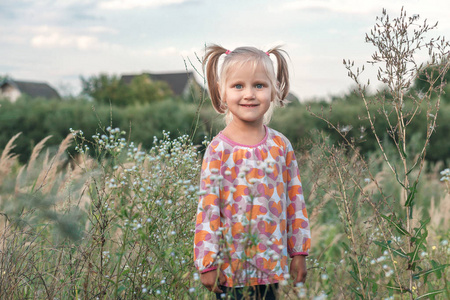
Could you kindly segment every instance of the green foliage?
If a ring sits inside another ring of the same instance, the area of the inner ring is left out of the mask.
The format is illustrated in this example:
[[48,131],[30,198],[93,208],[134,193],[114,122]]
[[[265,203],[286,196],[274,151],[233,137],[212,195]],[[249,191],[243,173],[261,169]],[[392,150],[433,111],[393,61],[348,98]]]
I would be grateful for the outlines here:
[[142,104],[160,101],[171,97],[173,93],[167,83],[159,81],[153,81],[146,75],[135,76],[129,85],[120,80],[119,76],[105,74],[103,73],[97,76],[92,76],[86,79],[86,78],[81,77],[82,89],[82,93],[91,97],[95,100],[96,103],[105,104],[112,104],[118,106],[124,106],[132,104],[140,103]]
[[[152,146],[153,136],[162,137],[161,131],[165,130],[170,131],[172,138],[181,134],[190,134],[196,110],[195,106],[175,99],[169,99],[153,103],[140,104],[121,107],[93,103],[89,101],[80,99],[75,101],[59,101],[43,99],[30,99],[22,98],[16,102],[2,101],[0,112],[0,146],[4,147],[10,138],[18,132],[22,132],[21,136],[16,142],[15,152],[20,155],[21,163],[25,162],[35,144],[51,134],[52,138],[48,142],[48,146],[57,146],[59,140],[63,139],[68,133],[68,128],[84,128],[86,137],[94,135],[98,127],[111,126],[125,128],[128,133],[127,137],[148,149]],[[206,132],[201,124],[194,138],[194,142],[199,142]]]

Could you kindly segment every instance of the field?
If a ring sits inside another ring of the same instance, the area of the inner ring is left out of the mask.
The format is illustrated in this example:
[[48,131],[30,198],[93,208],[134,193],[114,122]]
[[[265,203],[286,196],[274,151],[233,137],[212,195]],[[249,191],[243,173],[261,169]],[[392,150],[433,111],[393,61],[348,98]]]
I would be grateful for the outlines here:
[[[344,62],[349,74],[357,85],[355,95],[363,105],[367,131],[358,139],[351,127],[332,119],[332,114],[310,108],[309,114],[335,132],[341,142],[331,140],[329,134],[319,131],[310,132],[311,140],[298,148],[297,154],[312,232],[312,249],[307,259],[308,276],[305,284],[294,287],[289,280],[280,283],[280,299],[450,299],[450,170],[444,158],[430,161],[426,159],[431,138],[440,124],[438,119],[446,86],[444,76],[449,70],[448,43],[424,42],[418,38],[431,29],[425,24],[411,36],[406,29],[418,22],[417,17],[407,17],[402,11],[401,16],[391,20],[384,14],[378,22],[379,31],[367,36],[367,40],[376,47],[379,54],[373,57],[374,63],[381,63],[379,79],[386,84],[386,90],[369,97],[365,91],[366,84],[360,82],[361,69],[355,69],[351,61]],[[164,131],[146,148],[130,140],[121,128],[100,125],[92,135],[85,136],[82,128],[72,129],[56,148],[46,148],[47,137],[36,144],[27,160],[14,154],[14,146],[21,135],[12,136],[0,156],[0,299],[212,299],[216,297],[201,286],[198,273],[193,266],[193,241],[202,153],[210,137],[201,142],[194,142],[193,135],[179,135]],[[431,47],[432,58],[426,67],[413,64],[414,51],[422,47]],[[429,87],[423,90],[411,89],[417,74],[422,74]],[[376,150],[361,152],[366,135],[373,139]],[[385,121],[382,129],[375,123],[382,117]],[[422,128],[413,127],[420,116]]]

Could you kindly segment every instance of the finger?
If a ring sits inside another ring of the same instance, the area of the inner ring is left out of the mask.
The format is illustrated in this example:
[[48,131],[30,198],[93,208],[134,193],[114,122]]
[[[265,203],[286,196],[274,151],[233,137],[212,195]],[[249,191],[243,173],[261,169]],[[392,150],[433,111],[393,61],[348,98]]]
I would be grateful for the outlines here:
[[215,285],[212,290],[213,292],[218,293],[223,293],[223,292],[219,287],[218,285]]
[[296,281],[301,282],[303,282],[304,283],[306,279],[306,276],[307,274],[303,272],[299,272],[301,273],[298,273]]

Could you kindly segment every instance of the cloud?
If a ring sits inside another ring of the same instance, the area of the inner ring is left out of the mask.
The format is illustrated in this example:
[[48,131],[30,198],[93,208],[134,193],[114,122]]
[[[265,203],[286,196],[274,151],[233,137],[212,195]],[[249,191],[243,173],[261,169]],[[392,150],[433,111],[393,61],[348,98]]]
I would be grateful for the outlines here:
[[32,33],[30,40],[31,46],[35,48],[73,48],[84,51],[93,50],[102,50],[113,48],[117,48],[117,45],[115,45],[100,41],[96,34],[101,33],[116,33],[115,29],[99,26],[89,27],[80,33],[74,33],[64,28],[44,26],[37,27],[30,27],[22,28],[23,33],[27,31]]
[[325,11],[353,14],[365,14],[371,12],[379,7],[378,3],[374,1],[370,1],[366,2],[362,6],[360,1],[356,0],[299,0],[286,2],[280,5],[275,7],[271,7],[271,10],[282,12],[297,11],[304,11],[327,12]]
[[289,12],[294,11],[317,12],[331,12],[357,15],[366,14],[372,14],[375,12],[381,12],[382,8],[396,12],[402,7],[405,7],[411,13],[427,12],[428,15],[432,15],[437,14],[436,7],[441,7],[440,12],[447,12],[450,7],[450,3],[446,0],[429,0],[425,6],[422,1],[412,1],[406,4],[404,0],[399,0],[381,1],[377,0],[367,1],[362,5],[360,0],[294,0],[292,1],[282,2],[282,5],[270,6],[268,10],[275,12]]
[[97,38],[91,36],[81,35],[77,36],[75,35],[69,36],[58,33],[51,33],[53,34],[42,35],[38,35],[34,36],[31,40],[31,46],[38,48],[71,48],[75,47],[81,50],[86,50],[94,48],[98,48],[100,44]]
[[117,34],[118,32],[118,30],[109,27],[101,26],[92,26],[85,29],[89,32],[94,33],[100,33],[113,34]]
[[126,10],[140,8],[153,8],[170,5],[175,4],[180,4],[190,1],[188,0],[129,0],[125,1],[121,0],[107,0],[100,2],[99,6],[101,9],[112,10]]

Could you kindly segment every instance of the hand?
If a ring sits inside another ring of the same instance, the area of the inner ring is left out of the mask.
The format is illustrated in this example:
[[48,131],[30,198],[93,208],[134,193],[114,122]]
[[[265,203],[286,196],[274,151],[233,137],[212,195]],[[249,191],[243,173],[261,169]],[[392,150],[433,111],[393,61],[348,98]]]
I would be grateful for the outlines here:
[[219,284],[223,286],[226,282],[226,278],[224,274],[219,270],[221,269],[217,269],[204,273],[200,274],[201,283],[210,291],[217,293],[223,293],[223,292],[218,286]]
[[307,273],[306,260],[306,256],[302,255],[296,255],[298,256],[294,256],[291,262],[290,267],[290,273],[291,277],[294,281],[294,285],[301,282],[304,283],[306,279]]

